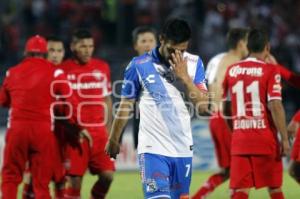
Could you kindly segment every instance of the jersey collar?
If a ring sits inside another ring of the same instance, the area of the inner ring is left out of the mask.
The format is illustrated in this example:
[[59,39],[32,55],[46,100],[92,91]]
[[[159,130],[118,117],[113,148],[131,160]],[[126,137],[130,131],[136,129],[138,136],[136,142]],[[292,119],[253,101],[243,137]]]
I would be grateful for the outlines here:
[[159,52],[159,47],[161,46],[158,46],[155,48],[150,52],[153,59],[155,63],[159,64],[164,65],[168,68],[170,67],[170,64],[164,60],[160,53]]

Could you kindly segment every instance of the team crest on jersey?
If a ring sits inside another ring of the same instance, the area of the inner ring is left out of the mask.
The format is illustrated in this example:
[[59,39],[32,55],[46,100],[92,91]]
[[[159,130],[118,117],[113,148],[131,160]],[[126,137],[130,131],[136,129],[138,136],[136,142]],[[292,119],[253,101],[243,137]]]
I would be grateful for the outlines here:
[[276,74],[274,78],[275,78],[275,82],[278,83],[280,83],[281,79],[281,75],[280,74]]
[[103,79],[104,75],[102,72],[98,70],[94,70],[92,73],[93,77],[98,80]]
[[157,184],[155,180],[153,179],[148,179],[146,182],[146,192],[151,193],[152,193],[158,190]]

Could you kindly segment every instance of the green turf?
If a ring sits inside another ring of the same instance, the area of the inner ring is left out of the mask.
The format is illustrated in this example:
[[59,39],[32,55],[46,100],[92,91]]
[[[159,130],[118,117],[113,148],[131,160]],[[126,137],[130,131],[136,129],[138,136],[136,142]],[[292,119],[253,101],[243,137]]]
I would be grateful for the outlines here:
[[[139,174],[136,172],[117,172],[113,183],[109,193],[107,199],[139,199],[143,198],[142,193]],[[286,199],[300,199],[300,186],[298,185],[285,173],[283,190],[286,197]],[[198,187],[202,184],[211,173],[212,172],[204,172],[194,171],[193,175],[191,187],[191,193],[194,193]],[[221,186],[215,190],[215,192],[210,195],[207,199],[229,199],[228,183],[226,183]],[[89,191],[93,183],[96,179],[90,175],[86,175],[84,179],[84,183],[82,193],[82,199],[89,199]],[[249,199],[268,199],[267,189],[261,189],[259,190],[251,190]]]
[[[118,172],[115,174],[115,178],[109,193],[106,199],[139,199],[143,198],[139,175],[138,172]],[[284,178],[284,182],[283,189],[286,199],[300,199],[300,186],[290,178],[285,171]],[[190,191],[192,195],[197,189],[212,173],[210,172],[206,172],[194,171]],[[209,196],[208,199],[229,199],[228,182],[215,189],[217,190]],[[89,193],[92,186],[96,179],[94,176],[87,174],[84,178],[83,186],[82,191],[82,199],[89,199]],[[268,199],[267,189],[261,189],[259,190],[251,190],[249,199]],[[19,188],[19,199],[21,199],[21,193],[22,185]]]

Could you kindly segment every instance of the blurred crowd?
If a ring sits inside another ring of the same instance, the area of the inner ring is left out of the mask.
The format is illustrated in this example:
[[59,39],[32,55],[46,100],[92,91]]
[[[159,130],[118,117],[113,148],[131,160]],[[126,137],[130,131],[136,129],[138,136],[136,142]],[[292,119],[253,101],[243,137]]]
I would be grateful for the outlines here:
[[[68,44],[70,34],[78,27],[88,28],[94,36],[96,47],[95,55],[104,58],[111,64],[112,80],[121,79],[123,69],[134,54],[131,45],[131,32],[137,25],[151,25],[158,30],[168,16],[179,16],[189,21],[193,30],[193,40],[190,47],[190,51],[201,56],[205,64],[215,54],[226,50],[225,35],[230,27],[250,27],[257,26],[266,28],[270,34],[273,53],[279,62],[296,72],[300,72],[300,28],[298,24],[300,20],[300,1],[294,0],[11,0],[9,1],[0,1],[0,53],[1,79],[8,67],[17,63],[22,57],[25,41],[28,37],[38,33],[45,36],[56,35],[62,38]],[[289,118],[300,106],[300,97],[299,92],[287,87],[284,91],[284,102]]]

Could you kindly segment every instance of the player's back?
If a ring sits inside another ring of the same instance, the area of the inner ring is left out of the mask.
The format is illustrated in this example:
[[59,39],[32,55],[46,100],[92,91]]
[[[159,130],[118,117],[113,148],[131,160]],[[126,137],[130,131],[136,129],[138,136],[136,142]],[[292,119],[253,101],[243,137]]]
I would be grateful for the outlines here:
[[247,59],[232,65],[228,68],[224,82],[224,89],[230,96],[232,105],[233,127],[232,152],[234,154],[266,154],[270,153],[275,149],[276,143],[276,131],[272,120],[270,111],[268,109],[268,101],[276,99],[281,99],[281,95],[280,74],[276,68],[261,61],[251,58]]
[[210,102],[211,100],[211,108],[214,112],[219,110],[219,106],[222,99],[222,95],[223,91],[222,85],[227,68],[231,65],[239,61],[240,61],[240,57],[235,54],[231,53],[220,53],[214,57],[209,61],[207,70],[208,86],[211,97]]
[[25,120],[42,121],[51,122],[50,115],[50,105],[54,100],[54,93],[51,92],[51,84],[54,79],[54,74],[55,70],[53,66],[47,61],[43,59],[37,58],[27,58],[16,66],[11,68],[7,73],[7,76],[4,85],[6,89],[9,93],[10,101],[10,109],[11,107],[10,116],[10,120]]

